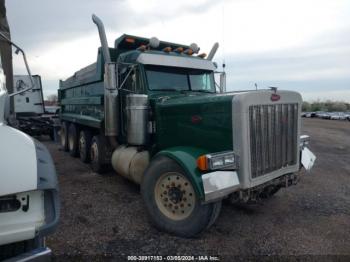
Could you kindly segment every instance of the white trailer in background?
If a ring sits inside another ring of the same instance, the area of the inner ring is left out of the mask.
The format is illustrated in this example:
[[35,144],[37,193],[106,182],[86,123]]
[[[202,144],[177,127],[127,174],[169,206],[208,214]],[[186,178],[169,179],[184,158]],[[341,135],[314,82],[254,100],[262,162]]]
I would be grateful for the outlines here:
[[[14,97],[14,109],[16,116],[29,115],[39,115],[44,114],[45,110],[44,104],[44,100],[41,81],[41,77],[38,75],[33,75],[32,77],[34,82],[34,86],[32,89],[18,95]],[[29,75],[14,75],[13,79],[14,87],[14,92],[19,92],[28,88],[31,87],[31,81]]]

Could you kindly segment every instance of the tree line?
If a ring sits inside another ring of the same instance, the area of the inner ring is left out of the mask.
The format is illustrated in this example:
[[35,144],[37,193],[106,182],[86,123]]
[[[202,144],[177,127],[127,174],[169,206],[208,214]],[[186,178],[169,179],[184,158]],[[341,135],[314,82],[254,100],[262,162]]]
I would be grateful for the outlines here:
[[337,101],[333,101],[329,100],[322,102],[318,100],[319,101],[309,102],[304,101],[302,105],[302,111],[307,112],[321,111],[330,112],[343,112],[350,111],[350,103],[343,102]]

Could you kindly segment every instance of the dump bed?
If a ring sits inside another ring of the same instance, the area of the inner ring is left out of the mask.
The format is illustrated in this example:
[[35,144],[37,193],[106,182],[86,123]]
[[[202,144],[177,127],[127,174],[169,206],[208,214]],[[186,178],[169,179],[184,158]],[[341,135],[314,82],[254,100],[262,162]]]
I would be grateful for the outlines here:
[[[104,59],[100,48],[99,47],[96,62],[74,73],[74,75],[65,80],[60,82],[58,93],[59,102],[61,107],[61,120],[66,121],[70,121],[89,126],[97,128],[100,128],[104,117],[104,108],[103,104],[104,96],[104,86],[103,82],[104,68]],[[111,59],[116,60],[115,53],[113,48],[110,48]]]

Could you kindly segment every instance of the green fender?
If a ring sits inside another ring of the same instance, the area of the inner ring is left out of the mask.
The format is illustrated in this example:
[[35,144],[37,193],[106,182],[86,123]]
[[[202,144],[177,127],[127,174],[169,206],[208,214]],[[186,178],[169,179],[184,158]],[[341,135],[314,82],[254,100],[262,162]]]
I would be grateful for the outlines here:
[[176,161],[185,171],[189,176],[192,183],[195,191],[197,195],[201,200],[204,199],[204,194],[203,185],[201,177],[202,173],[198,170],[196,162],[197,158],[201,155],[209,153],[208,151],[203,149],[193,147],[180,146],[176,147],[172,147],[161,151],[156,154],[155,157],[160,156],[165,156],[170,158]]

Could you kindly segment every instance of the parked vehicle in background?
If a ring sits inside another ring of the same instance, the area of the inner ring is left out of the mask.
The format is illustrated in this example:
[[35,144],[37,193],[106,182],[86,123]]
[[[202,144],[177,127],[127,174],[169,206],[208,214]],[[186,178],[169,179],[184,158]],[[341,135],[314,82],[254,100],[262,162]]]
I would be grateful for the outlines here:
[[350,120],[350,112],[346,112],[345,115],[346,118],[349,122]]
[[[58,183],[53,162],[49,153],[45,146],[22,132],[7,125],[8,101],[10,96],[21,95],[20,91],[8,95],[5,83],[5,77],[1,65],[0,66],[0,182],[0,260],[13,259],[10,261],[45,261],[50,258],[51,250],[45,246],[45,242],[44,238],[55,230],[59,217]],[[6,37],[5,39],[10,42]]]
[[59,113],[59,111],[60,107],[58,106],[45,106],[45,114],[52,115],[58,115]]
[[[33,87],[29,90],[21,93],[17,95],[14,99],[14,107],[16,119],[16,123],[15,127],[28,134],[32,136],[36,136],[47,135],[52,139],[54,138],[55,114],[57,114],[58,106],[52,108],[44,106],[44,102],[42,88],[41,77],[38,75],[32,76],[32,80],[28,75],[14,75],[14,88],[15,92],[20,92],[23,90],[27,89],[33,85]],[[51,110],[55,110],[52,114],[47,112]]]
[[320,114],[319,113],[319,117],[323,119],[330,119],[331,113],[328,112],[324,112]]
[[316,116],[315,112],[303,112],[305,113],[301,116],[308,118],[312,118]]
[[345,120],[347,119],[346,115],[342,112],[334,112],[330,115],[330,119],[333,120]]

